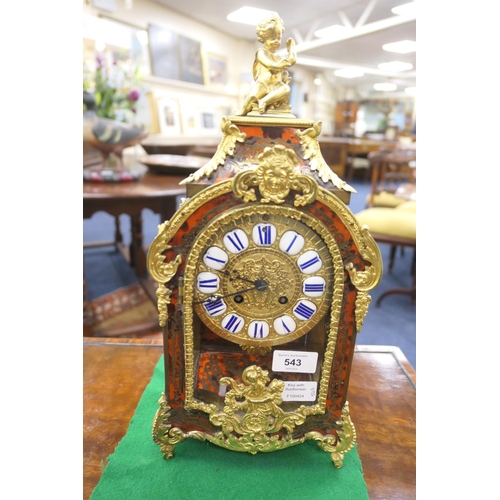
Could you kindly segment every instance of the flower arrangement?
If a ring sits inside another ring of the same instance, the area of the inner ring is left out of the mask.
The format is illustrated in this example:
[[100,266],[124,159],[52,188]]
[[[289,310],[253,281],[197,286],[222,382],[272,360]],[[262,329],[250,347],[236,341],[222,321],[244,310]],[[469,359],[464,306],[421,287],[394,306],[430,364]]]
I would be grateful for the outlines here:
[[137,111],[136,105],[141,95],[140,84],[141,76],[137,67],[131,68],[129,64],[121,64],[114,60],[108,63],[102,54],[98,54],[95,59],[95,70],[93,74],[89,71],[86,72],[84,67],[84,76],[83,89],[93,92],[96,105],[96,112],[98,116],[105,118],[131,123],[133,122]]

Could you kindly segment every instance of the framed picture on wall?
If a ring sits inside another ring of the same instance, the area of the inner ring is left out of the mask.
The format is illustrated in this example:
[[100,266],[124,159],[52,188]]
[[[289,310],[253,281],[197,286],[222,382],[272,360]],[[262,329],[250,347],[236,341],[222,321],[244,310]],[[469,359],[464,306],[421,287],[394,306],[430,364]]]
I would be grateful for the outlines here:
[[186,136],[194,136],[199,135],[199,117],[198,108],[196,104],[192,102],[188,101],[180,101],[180,109],[182,130],[182,134]]
[[180,80],[179,39],[179,35],[169,30],[152,25],[148,25],[148,31],[151,67],[151,71],[154,76],[176,80]]
[[157,100],[157,115],[160,133],[163,135],[174,136],[181,135],[181,125],[180,120],[179,105],[177,101],[170,98],[162,97]]
[[227,61],[225,57],[210,53],[205,54],[205,64],[206,82],[211,85],[226,85],[228,82],[227,65]]
[[220,132],[220,125],[217,110],[214,108],[199,108],[200,129],[200,133],[204,135],[215,135]]
[[204,84],[203,67],[201,52],[201,43],[183,36],[179,35],[180,62],[181,78],[182,81],[199,84]]

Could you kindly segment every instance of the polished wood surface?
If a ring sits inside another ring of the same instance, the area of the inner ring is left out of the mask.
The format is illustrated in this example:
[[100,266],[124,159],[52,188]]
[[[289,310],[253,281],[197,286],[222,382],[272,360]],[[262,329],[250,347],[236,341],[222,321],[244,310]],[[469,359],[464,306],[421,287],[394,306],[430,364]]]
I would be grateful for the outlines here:
[[[161,221],[169,220],[175,212],[177,207],[176,199],[178,195],[186,195],[186,188],[178,184],[188,175],[179,176],[155,174],[147,172],[138,182],[111,183],[99,183],[83,182],[83,218],[89,218],[98,211],[104,211],[115,217],[116,225],[115,241],[108,243],[114,243],[127,259],[152,300],[156,303],[155,288],[148,277],[146,257],[143,240],[142,211],[147,208],[160,215]],[[123,248],[118,216],[122,214],[128,214],[131,218],[131,242],[128,249]],[[90,245],[92,246],[105,244],[105,242]]]
[[[351,416],[357,431],[358,452],[362,462],[365,480],[371,500],[408,500],[416,498],[416,374],[399,348],[390,346],[357,346],[354,356],[348,393]],[[84,364],[83,467],[84,500],[88,500],[102,474],[101,461],[105,462],[125,434],[140,398],[152,376],[154,368],[163,352],[162,341],[131,339],[104,339],[84,338],[83,355]]]
[[204,166],[208,161],[207,157],[194,155],[157,154],[152,154],[137,158],[137,161],[147,166],[150,172],[153,173],[168,175],[182,175],[186,177]]
[[222,137],[222,131],[221,136],[216,138],[200,137],[170,139],[165,137],[159,137],[151,136],[141,143],[141,147],[149,154],[163,154],[186,155],[196,155],[212,157],[215,153]]

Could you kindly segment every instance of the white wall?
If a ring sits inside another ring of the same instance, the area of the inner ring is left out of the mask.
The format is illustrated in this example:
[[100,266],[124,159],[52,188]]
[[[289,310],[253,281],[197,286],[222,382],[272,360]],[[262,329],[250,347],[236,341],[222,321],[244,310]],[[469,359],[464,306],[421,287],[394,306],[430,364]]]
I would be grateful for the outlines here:
[[[211,88],[206,85],[200,85],[154,77],[145,77],[143,81],[153,92],[156,97],[170,97],[188,102],[195,106],[215,107],[220,110],[220,115],[230,109],[232,114],[239,111],[247,94],[255,52],[261,45],[256,41],[252,43],[223,34],[214,29],[147,0],[134,0],[132,9],[126,9],[124,1],[118,0],[115,11],[111,13],[91,6],[83,0],[83,12],[95,16],[101,14],[119,21],[145,29],[151,24],[168,29],[201,42],[202,52],[210,52],[225,57],[228,62],[228,72],[229,84],[224,88]],[[297,64],[291,68],[293,72],[293,82],[299,90],[291,110],[298,118],[320,120],[324,121],[323,134],[332,133],[329,123],[333,122],[333,106],[318,105],[315,94],[315,87],[313,83],[314,74],[309,70]],[[330,97],[322,97],[324,102]],[[303,100],[307,95],[307,103]],[[220,135],[219,129],[216,134]]]

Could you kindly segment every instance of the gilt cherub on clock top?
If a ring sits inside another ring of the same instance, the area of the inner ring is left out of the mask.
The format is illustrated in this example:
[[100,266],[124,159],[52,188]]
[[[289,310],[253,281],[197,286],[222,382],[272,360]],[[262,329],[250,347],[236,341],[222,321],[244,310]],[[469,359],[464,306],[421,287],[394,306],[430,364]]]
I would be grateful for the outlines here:
[[260,23],[256,30],[258,41],[264,44],[264,47],[257,50],[252,70],[254,82],[241,110],[241,115],[245,115],[254,110],[262,115],[269,110],[279,110],[290,112],[288,104],[291,89],[289,85],[291,79],[287,70],[296,62],[295,42],[292,38],[288,38],[286,44],[288,55],[282,59],[276,52],[281,44],[282,34],[284,30],[284,23],[277,13],[273,12]]

